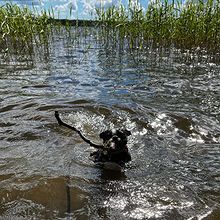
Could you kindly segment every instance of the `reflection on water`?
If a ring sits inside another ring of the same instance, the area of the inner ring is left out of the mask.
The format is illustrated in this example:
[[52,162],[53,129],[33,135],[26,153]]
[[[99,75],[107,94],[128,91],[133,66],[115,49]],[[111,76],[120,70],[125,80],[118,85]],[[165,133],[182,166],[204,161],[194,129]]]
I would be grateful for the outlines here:
[[[0,210],[4,219],[15,219],[18,217],[24,217],[29,219],[34,217],[40,219],[52,219],[57,218],[61,216],[66,216],[70,215],[70,212],[73,211],[73,215],[77,217],[83,218],[88,217],[87,215],[88,193],[81,189],[67,184],[71,181],[64,177],[50,178],[36,176],[28,179],[20,179],[15,181],[16,187],[1,190],[1,201],[3,205],[1,206]],[[76,182],[74,180],[70,180],[73,182]]]
[[[220,111],[220,87],[219,64],[210,58],[190,56],[176,51],[171,52],[154,50],[136,55],[125,50],[120,52],[104,47],[90,37],[74,48],[63,41],[58,41],[46,63],[39,62],[29,68],[18,68],[19,64],[1,65],[0,84],[0,131],[0,215],[2,219],[170,219],[195,219],[216,220],[220,218]],[[99,133],[107,128],[125,127],[133,132],[128,144],[132,155],[132,161],[122,173],[102,170],[94,166],[93,162],[89,160],[89,154],[94,150],[80,139],[76,133],[57,125],[54,115],[54,110],[59,110],[66,121],[78,127],[84,134],[95,142],[99,143]]]

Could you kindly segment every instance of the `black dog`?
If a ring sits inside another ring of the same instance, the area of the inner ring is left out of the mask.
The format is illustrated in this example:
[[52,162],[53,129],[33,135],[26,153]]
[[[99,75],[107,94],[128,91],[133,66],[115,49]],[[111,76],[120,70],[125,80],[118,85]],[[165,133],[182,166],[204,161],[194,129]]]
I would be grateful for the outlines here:
[[55,116],[59,124],[69,128],[77,132],[83,140],[91,146],[97,148],[98,150],[90,154],[90,155],[92,159],[95,163],[115,163],[119,165],[120,166],[124,166],[127,162],[131,161],[131,156],[128,150],[127,143],[127,137],[131,135],[131,132],[125,129],[115,130],[108,130],[101,133],[100,132],[100,137],[103,141],[103,145],[99,145],[94,143],[89,140],[77,129],[76,128],[65,123],[60,119],[59,114],[56,110],[55,112]]
[[103,144],[102,148],[99,148],[98,151],[92,153],[91,156],[93,156],[95,162],[114,162],[118,164],[123,166],[127,162],[131,161],[131,156],[128,150],[127,143],[127,137],[132,134],[131,133],[130,131],[126,130],[109,130],[105,131],[100,134],[100,138],[103,139]]

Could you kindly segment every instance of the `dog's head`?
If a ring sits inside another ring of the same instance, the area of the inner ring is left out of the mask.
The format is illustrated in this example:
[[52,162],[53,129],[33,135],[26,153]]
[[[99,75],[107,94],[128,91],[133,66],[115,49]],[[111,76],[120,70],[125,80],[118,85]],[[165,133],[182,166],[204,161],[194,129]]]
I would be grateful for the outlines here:
[[100,134],[100,138],[103,139],[103,144],[105,148],[120,149],[124,148],[126,145],[128,140],[127,137],[131,135],[131,132],[125,129],[116,130],[114,129],[112,130],[107,130],[101,133]]

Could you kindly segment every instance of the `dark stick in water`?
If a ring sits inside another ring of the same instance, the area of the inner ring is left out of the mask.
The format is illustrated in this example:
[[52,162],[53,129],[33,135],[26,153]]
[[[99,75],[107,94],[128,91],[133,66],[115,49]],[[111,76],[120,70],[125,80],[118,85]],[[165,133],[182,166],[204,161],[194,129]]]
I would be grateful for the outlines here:
[[67,199],[67,213],[70,214],[71,212],[71,197],[70,182],[70,176],[66,176],[67,183],[66,187]]
[[[87,143],[91,146],[97,148],[103,148],[103,146],[102,145],[98,145],[94,143],[93,143],[88,139],[85,137],[84,136],[79,130],[74,127],[67,124],[68,123],[63,122],[59,116],[59,115],[58,111],[55,111],[55,117],[57,120],[59,125],[61,125],[66,127],[78,133],[81,138]],[[67,181],[66,189],[67,197],[67,213],[71,213],[71,196],[70,181],[70,177],[68,176],[66,177]]]
[[77,132],[82,139],[91,146],[97,148],[103,148],[103,145],[99,145],[92,142],[84,136],[81,132],[82,131],[80,131],[76,128],[67,124],[60,119],[58,111],[55,111],[55,117],[57,120],[59,125],[65,126],[66,127]]

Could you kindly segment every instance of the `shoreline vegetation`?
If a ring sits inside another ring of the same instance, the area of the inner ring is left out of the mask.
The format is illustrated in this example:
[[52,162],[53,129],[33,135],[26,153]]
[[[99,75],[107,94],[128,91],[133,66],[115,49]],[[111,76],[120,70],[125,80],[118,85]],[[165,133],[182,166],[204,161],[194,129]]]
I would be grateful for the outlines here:
[[188,0],[183,4],[181,0],[156,0],[151,2],[145,12],[138,3],[138,0],[135,5],[130,1],[127,9],[123,6],[107,8],[107,10],[99,9],[95,9],[98,16],[98,20],[106,27],[112,28],[116,33],[117,31],[120,38],[124,38],[125,36],[130,39],[131,48],[135,43],[135,47],[143,48],[147,44],[152,43],[157,46],[172,47],[183,49],[203,49],[210,52],[214,52],[219,51],[220,47],[220,0]]
[[130,49],[146,50],[150,47],[158,48],[156,47],[174,48],[193,51],[205,51],[210,54],[219,54],[220,44],[220,0],[209,0],[205,1],[201,0],[187,0],[184,4],[180,1],[156,0],[149,4],[146,10],[141,7],[138,1],[135,3],[129,2],[128,6],[118,5],[106,9],[102,8],[97,8],[94,20],[77,20],[59,19],[55,18],[53,11],[48,11],[44,10],[40,12],[24,7],[20,7],[15,4],[8,3],[0,7],[0,62],[3,57],[10,58],[14,55],[21,56],[32,56],[36,50],[42,49],[48,53],[49,48],[54,30],[63,29],[70,31],[71,27],[93,27],[97,28],[99,37],[107,41],[115,41],[123,44],[126,43]]
[[17,57],[32,57],[35,52],[36,48],[40,48],[47,49],[48,44],[49,40],[50,31],[48,27],[48,17],[45,11],[40,16],[35,16],[29,8],[25,7],[20,7],[15,4],[8,3],[0,7],[0,60],[10,60],[17,59]]

